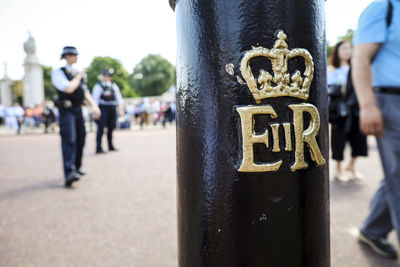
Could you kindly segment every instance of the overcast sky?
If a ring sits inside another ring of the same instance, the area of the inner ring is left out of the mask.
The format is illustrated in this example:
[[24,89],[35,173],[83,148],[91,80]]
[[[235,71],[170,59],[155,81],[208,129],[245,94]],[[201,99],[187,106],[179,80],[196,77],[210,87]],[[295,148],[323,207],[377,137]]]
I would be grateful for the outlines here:
[[[95,56],[109,56],[119,59],[130,73],[134,66],[144,57],[150,53],[160,54],[174,64],[176,60],[175,14],[169,6],[168,0],[67,0],[0,0],[0,77],[4,76],[3,63],[7,63],[9,76],[13,79],[21,79],[23,75],[23,64],[25,56],[23,44],[28,38],[28,30],[36,40],[37,55],[41,64],[56,67],[61,65],[62,61],[58,60],[63,46],[68,45],[73,45],[77,47],[80,54],[77,68],[87,67]],[[333,43],[350,28],[356,28],[358,16],[371,0],[326,0],[327,39]]]

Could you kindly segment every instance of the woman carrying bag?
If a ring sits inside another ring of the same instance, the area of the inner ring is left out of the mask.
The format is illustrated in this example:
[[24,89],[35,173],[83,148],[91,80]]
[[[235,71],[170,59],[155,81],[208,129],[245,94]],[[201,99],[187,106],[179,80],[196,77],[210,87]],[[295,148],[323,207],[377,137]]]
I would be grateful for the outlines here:
[[[362,175],[355,170],[355,165],[357,157],[362,156],[367,156],[367,140],[365,135],[360,132],[359,123],[359,112],[349,73],[350,69],[350,61],[352,54],[352,50],[350,42],[346,41],[340,41],[333,49],[332,55],[328,69],[327,83],[328,87],[329,105],[329,121],[331,124],[331,139],[332,159],[336,160],[335,176],[335,180],[342,182],[356,181],[361,179]],[[344,159],[344,150],[347,141],[351,146],[351,158],[344,170],[341,163]]]

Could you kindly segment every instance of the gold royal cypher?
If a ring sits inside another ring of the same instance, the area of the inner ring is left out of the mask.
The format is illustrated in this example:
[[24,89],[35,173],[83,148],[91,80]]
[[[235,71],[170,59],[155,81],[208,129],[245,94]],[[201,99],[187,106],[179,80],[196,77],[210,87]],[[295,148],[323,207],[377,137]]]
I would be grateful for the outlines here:
[[[255,47],[251,50],[246,52],[240,64],[240,71],[256,102],[261,104],[261,99],[286,96],[296,97],[304,100],[308,99],[310,86],[313,78],[314,66],[311,54],[305,49],[298,49],[289,50],[286,41],[286,36],[283,31],[280,31],[272,49],[268,49],[261,47]],[[304,158],[304,144],[306,144],[311,156],[311,159],[319,165],[324,165],[325,161],[316,142],[316,137],[320,128],[320,118],[318,110],[314,105],[308,103],[292,104],[288,106],[293,113],[293,123],[295,142],[295,161],[290,168],[293,171],[309,167]],[[253,146],[257,143],[265,144],[268,149],[270,147],[269,140],[269,131],[267,130],[262,134],[256,134],[254,127],[254,115],[268,115],[272,118],[278,118],[277,114],[271,105],[262,105],[260,106],[252,106],[240,107],[236,109],[240,117],[242,132],[242,161],[238,171],[241,172],[258,172],[277,171],[282,164],[282,160],[268,163],[255,163]],[[291,130],[291,123],[286,122],[281,124],[275,123],[270,124],[273,142],[271,152],[280,152],[279,135],[279,129],[282,124],[285,136],[285,151],[292,151]],[[256,57],[265,57],[272,61],[273,76],[265,70],[261,70],[257,80],[254,77],[250,65],[250,60]],[[287,73],[288,67],[288,60],[295,57],[303,57],[305,61],[305,66],[304,79],[298,70],[291,76]],[[309,113],[310,121],[308,128],[304,130],[304,114]],[[260,87],[258,89],[257,81]]]

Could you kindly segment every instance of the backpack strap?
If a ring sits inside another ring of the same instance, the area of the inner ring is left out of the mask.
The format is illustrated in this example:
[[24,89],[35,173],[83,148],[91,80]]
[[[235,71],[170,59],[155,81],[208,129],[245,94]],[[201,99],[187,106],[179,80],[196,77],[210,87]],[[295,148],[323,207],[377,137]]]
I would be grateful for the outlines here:
[[[388,7],[386,15],[386,30],[388,29],[391,24],[392,20],[393,6],[392,2],[390,1],[392,0],[388,0]],[[372,59],[371,62],[374,61],[374,60],[376,56],[379,51],[380,48],[379,47]]]
[[70,72],[64,67],[62,67],[60,68],[68,80],[70,81],[74,78]]
[[388,1],[388,8],[386,18],[386,26],[388,27],[390,26],[392,21],[393,5],[391,1],[389,0]]

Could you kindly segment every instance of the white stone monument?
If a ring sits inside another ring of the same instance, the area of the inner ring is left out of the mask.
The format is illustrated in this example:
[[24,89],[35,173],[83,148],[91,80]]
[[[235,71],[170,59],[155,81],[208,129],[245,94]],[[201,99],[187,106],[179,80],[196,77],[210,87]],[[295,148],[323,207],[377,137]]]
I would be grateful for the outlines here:
[[24,106],[33,106],[37,104],[43,104],[44,100],[44,92],[43,71],[41,66],[36,55],[36,47],[34,38],[29,34],[29,38],[24,44],[24,49],[27,54],[24,64],[25,73],[23,79],[23,102]]
[[0,81],[0,98],[1,102],[0,103],[3,105],[9,105],[13,104],[13,96],[11,87],[13,83],[13,80],[10,79],[7,73],[7,65],[8,64],[4,63],[4,76]]

